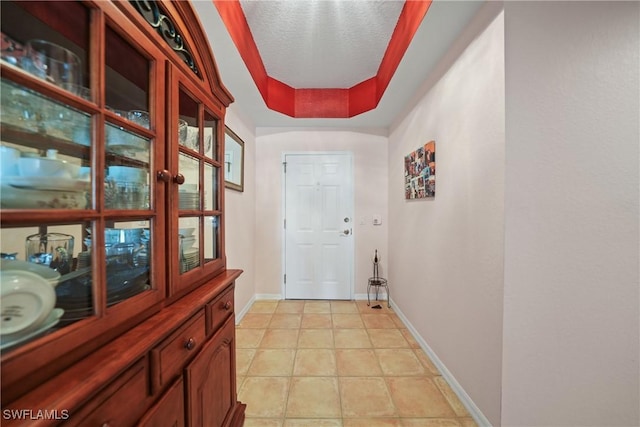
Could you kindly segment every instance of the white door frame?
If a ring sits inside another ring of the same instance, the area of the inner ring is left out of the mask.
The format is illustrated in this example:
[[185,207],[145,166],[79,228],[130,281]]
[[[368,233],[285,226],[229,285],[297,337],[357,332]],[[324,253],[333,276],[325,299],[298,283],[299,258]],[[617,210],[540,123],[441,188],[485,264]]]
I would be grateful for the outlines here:
[[281,229],[281,245],[282,249],[281,254],[281,295],[283,300],[286,294],[285,289],[284,277],[286,270],[286,231],[284,224],[286,209],[286,178],[284,169],[284,165],[287,155],[343,155],[347,156],[351,167],[351,196],[349,202],[349,208],[352,214],[352,237],[349,241],[349,249],[348,253],[349,257],[350,273],[350,285],[349,290],[350,300],[354,300],[355,290],[355,260],[354,251],[356,234],[353,225],[355,214],[355,174],[353,156],[352,151],[283,151],[281,161],[283,165],[281,169],[281,200],[282,200],[280,221]]

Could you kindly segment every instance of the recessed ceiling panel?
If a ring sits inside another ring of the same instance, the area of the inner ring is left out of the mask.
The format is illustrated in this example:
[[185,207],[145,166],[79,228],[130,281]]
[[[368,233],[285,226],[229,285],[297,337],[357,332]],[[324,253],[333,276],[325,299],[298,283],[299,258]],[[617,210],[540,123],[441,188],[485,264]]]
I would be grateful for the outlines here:
[[241,0],[240,3],[268,75],[294,88],[349,88],[376,75],[404,5],[404,1],[320,0],[301,0],[269,1]]

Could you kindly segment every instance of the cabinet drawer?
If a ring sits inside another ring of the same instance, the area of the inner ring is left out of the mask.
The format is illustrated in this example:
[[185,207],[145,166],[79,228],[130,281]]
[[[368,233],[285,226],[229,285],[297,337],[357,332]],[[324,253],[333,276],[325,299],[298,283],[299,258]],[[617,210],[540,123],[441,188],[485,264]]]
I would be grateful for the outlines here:
[[205,316],[202,310],[189,320],[151,351],[152,371],[152,385],[154,394],[161,390],[164,386],[174,379],[177,375],[181,374],[183,368],[186,364],[197,352],[204,342],[206,337],[205,330]]
[[76,413],[71,413],[68,421],[64,426],[81,426],[85,427],[120,426],[133,425],[144,413],[151,402],[148,392],[148,365],[146,359],[142,359],[115,380],[105,389],[92,399]]
[[211,302],[207,304],[206,308],[207,312],[207,334],[209,335],[213,334],[234,311],[234,288],[232,285],[231,288],[226,291],[221,295]]

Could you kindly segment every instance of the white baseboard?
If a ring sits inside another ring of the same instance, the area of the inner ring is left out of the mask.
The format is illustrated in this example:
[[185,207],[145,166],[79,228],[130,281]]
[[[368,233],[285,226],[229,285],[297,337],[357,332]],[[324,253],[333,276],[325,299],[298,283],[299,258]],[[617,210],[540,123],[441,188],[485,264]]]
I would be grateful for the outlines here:
[[255,301],[256,299],[256,295],[254,294],[243,308],[238,312],[236,312],[236,316],[235,321],[236,325],[239,324],[244,316],[249,310]]
[[280,300],[284,297],[280,294],[255,294],[255,300]]
[[[391,304],[393,310],[400,318],[412,335],[434,364],[443,377],[451,387],[474,420],[481,427],[492,427],[489,421],[458,382],[453,375],[421,336],[398,307],[392,299]],[[366,298],[366,293],[364,297]]]

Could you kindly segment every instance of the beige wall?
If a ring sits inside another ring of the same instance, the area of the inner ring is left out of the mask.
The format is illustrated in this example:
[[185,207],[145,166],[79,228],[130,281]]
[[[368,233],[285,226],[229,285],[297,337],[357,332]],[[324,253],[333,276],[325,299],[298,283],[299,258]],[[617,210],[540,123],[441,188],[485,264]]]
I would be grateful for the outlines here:
[[[256,294],[273,296],[282,294],[282,241],[283,237],[282,192],[282,170],[283,152],[317,152],[334,151],[351,152],[353,156],[355,197],[354,204],[354,245],[355,295],[366,293],[367,278],[371,275],[371,256],[376,247],[385,258],[388,254],[387,243],[388,216],[387,211],[387,138],[376,130],[366,131],[281,129],[277,128],[258,128],[256,142]],[[382,214],[382,226],[372,226],[373,214]],[[386,262],[383,257],[381,272],[386,270]],[[360,224],[363,217],[365,224]]]
[[[397,307],[492,424],[500,425],[503,272],[504,118],[504,23],[499,4],[481,12],[444,61],[446,66],[438,81],[427,82],[426,92],[416,105],[393,130],[389,138],[389,245],[391,252],[389,263],[391,291]],[[404,156],[430,140],[436,140],[436,195],[434,199],[405,200],[403,190]]]
[[245,271],[236,282],[235,297],[236,311],[242,311],[253,298],[255,293],[255,246],[256,190],[255,137],[253,124],[246,118],[236,111],[233,103],[227,111],[226,120],[226,125],[238,135],[245,142],[244,165],[244,193],[225,188],[225,230],[227,267],[233,269],[241,269]]
[[639,341],[639,236],[640,4],[636,2],[584,2],[506,2],[506,136],[504,349],[503,364],[503,425],[511,426],[640,426]]

